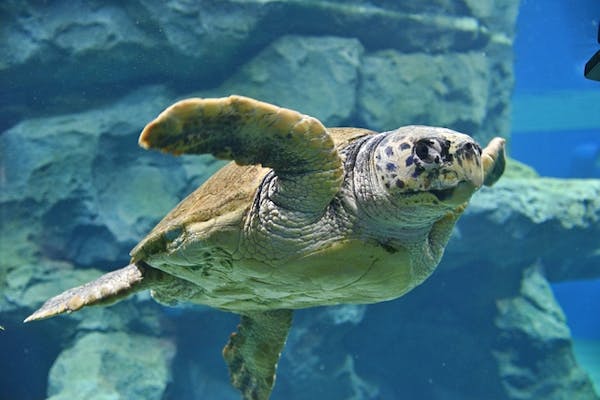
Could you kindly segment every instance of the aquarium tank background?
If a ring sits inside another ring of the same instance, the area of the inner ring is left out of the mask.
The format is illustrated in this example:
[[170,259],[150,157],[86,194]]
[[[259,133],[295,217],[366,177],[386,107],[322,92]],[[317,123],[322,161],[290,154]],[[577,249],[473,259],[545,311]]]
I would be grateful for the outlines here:
[[254,97],[317,117],[328,126],[358,126],[383,131],[414,123],[443,126],[469,133],[484,144],[493,136],[507,137],[512,161],[497,186],[479,191],[458,224],[439,268],[424,284],[398,300],[374,305],[349,305],[298,311],[280,362],[273,399],[599,399],[600,390],[600,83],[583,78],[583,65],[600,47],[596,40],[600,11],[598,0],[571,2],[532,0],[329,1],[317,0],[53,2],[9,1],[0,3],[0,327],[0,399],[238,399],[238,393],[231,387],[220,352],[239,317],[198,306],[161,307],[145,293],[107,308],[94,308],[25,326],[21,321],[49,297],[128,263],[128,251],[178,202],[224,163],[207,156],[175,158],[138,149],[137,138],[143,126],[173,101],[190,96],[215,97],[234,93]]

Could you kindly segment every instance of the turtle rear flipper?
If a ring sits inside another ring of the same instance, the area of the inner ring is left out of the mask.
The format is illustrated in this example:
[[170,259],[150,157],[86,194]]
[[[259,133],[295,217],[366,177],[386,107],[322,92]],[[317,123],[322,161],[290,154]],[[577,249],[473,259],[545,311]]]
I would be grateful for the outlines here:
[[115,271],[106,274],[93,281],[77,287],[72,288],[46,301],[41,308],[25,319],[25,322],[49,318],[63,313],[76,311],[85,306],[96,305],[107,305],[112,304],[142,290],[149,289],[166,274],[143,263],[134,263]]
[[275,310],[263,312],[250,313],[242,316],[237,332],[232,334],[228,343],[223,350],[223,354],[229,369],[231,381],[234,387],[240,390],[244,400],[268,400],[275,381],[275,373],[280,354],[285,343],[292,321],[292,310]]

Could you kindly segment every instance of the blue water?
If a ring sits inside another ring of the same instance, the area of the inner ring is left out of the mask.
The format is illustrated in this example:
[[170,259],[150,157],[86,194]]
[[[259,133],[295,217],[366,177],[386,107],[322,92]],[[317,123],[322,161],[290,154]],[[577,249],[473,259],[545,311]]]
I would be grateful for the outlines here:
[[586,62],[600,47],[596,41],[598,25],[600,18],[600,2],[596,0],[562,1],[540,0],[522,0],[517,24],[517,37],[514,45],[515,53],[515,95],[526,92],[542,92],[566,89],[599,90],[599,84],[583,78],[583,69]]
[[[541,175],[565,178],[600,178],[600,124],[589,122],[600,114],[600,103],[594,105],[597,113],[591,114],[586,108],[570,107],[568,103],[577,101],[577,95],[600,92],[600,82],[583,79],[584,64],[600,47],[596,40],[600,13],[600,0],[574,1],[524,0],[521,5],[515,49],[515,102],[523,107],[513,110],[513,126],[511,152],[513,157],[534,167]],[[600,280],[592,281],[558,283],[553,285],[554,293],[566,314],[571,332],[575,338],[600,338],[600,315],[597,311],[600,304]],[[557,97],[556,111],[569,110],[569,114],[564,116],[562,125],[555,130],[545,124],[548,111],[535,108],[535,101],[526,100],[519,102],[521,98],[533,99],[537,97]],[[535,129],[536,119],[544,129]],[[520,126],[521,117],[528,125]],[[591,125],[584,129],[577,128],[587,124]],[[560,96],[562,92],[569,93],[569,96]]]

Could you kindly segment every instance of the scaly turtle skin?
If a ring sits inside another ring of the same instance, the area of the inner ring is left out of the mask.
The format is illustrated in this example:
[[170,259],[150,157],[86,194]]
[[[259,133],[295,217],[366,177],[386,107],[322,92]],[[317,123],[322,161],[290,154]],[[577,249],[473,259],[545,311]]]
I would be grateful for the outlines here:
[[169,213],[131,252],[131,264],[51,299],[25,321],[45,318],[95,304],[107,304],[148,288],[156,300],[168,304],[183,301],[207,305],[243,315],[238,332],[233,334],[223,352],[235,387],[241,390],[244,399],[263,400],[269,397],[274,382],[276,364],[291,325],[292,309],[347,303],[372,303],[398,298],[425,280],[437,266],[452,230],[472,194],[483,184],[492,185],[504,171],[504,139],[494,138],[484,150],[469,136],[439,127],[409,126],[381,134],[358,128],[325,128],[317,119],[238,95],[226,98],[182,100],[168,108],[142,130],[140,146],[175,154],[208,154],[236,161],[225,166]]

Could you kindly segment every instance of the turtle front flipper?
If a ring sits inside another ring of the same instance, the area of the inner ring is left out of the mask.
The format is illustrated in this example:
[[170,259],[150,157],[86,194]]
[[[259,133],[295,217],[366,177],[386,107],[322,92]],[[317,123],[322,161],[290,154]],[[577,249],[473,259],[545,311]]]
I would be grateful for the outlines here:
[[292,321],[292,310],[274,310],[243,315],[237,332],[232,334],[228,343],[223,350],[223,354],[228,366],[232,385],[240,390],[244,400],[268,400],[275,381],[275,373],[280,354],[285,343]]
[[482,160],[484,175],[484,185],[491,186],[499,179],[504,172],[506,164],[505,147],[505,141],[503,138],[495,137],[489,143],[483,150],[482,155]]
[[41,308],[25,319],[25,322],[49,318],[63,313],[76,311],[86,306],[95,305],[107,305],[112,304],[129,296],[136,292],[155,286],[157,282],[167,277],[163,272],[141,263],[134,263],[115,271],[103,275],[97,279],[80,286],[72,288],[46,301]]
[[200,154],[209,153],[219,158],[235,160],[239,165],[260,164],[273,169],[278,178],[273,193],[273,200],[284,207],[298,211],[321,212],[339,190],[343,177],[343,166],[333,141],[326,129],[317,119],[297,112],[241,96],[231,96],[224,98],[209,99],[193,98],[179,101],[168,108],[146,126],[138,140],[142,147],[155,149],[174,154]]

